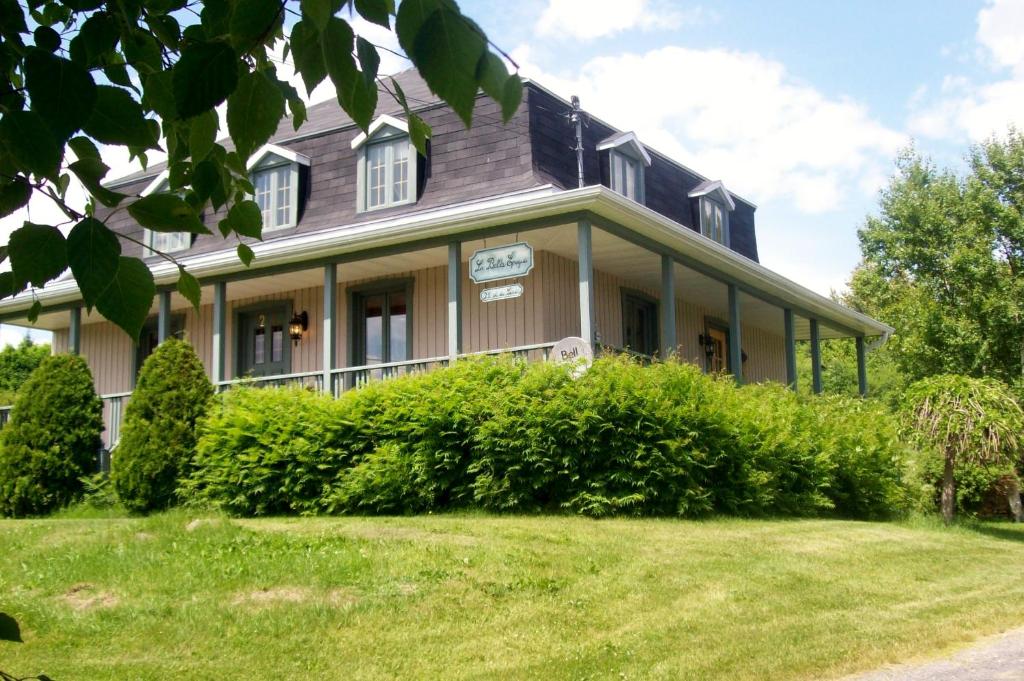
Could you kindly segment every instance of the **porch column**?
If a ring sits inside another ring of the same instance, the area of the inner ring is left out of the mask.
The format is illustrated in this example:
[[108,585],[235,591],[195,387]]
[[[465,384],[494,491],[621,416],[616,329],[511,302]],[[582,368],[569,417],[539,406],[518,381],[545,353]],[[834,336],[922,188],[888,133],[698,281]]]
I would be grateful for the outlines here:
[[334,262],[324,266],[323,301],[323,326],[322,391],[330,396],[334,394],[332,382],[333,378],[332,370],[337,369],[337,266]]
[[811,353],[812,375],[812,385],[814,394],[822,394],[821,358],[820,347],[820,337],[819,324],[817,319],[810,319],[810,333]]
[[785,355],[786,369],[786,383],[794,392],[797,388],[796,348],[795,331],[795,322],[793,310],[789,308],[784,308],[784,315]]
[[578,272],[580,315],[580,336],[589,343],[594,343],[594,290],[592,252],[592,228],[590,222],[581,219],[578,223]]
[[159,302],[157,331],[158,343],[163,343],[171,334],[171,293],[169,289],[158,293]]
[[866,355],[865,340],[863,336],[857,336],[855,339],[856,346],[857,364],[858,382],[859,394],[863,397],[867,397],[868,388],[866,368]]
[[448,249],[447,286],[448,305],[447,310],[448,338],[448,348],[449,362],[454,363],[463,350],[462,335],[461,256],[461,242],[449,242]]
[[677,348],[676,327],[676,313],[674,267],[674,262],[670,256],[662,255],[662,270],[661,311],[661,354],[664,359],[668,359],[673,356]]
[[69,344],[68,348],[70,353],[80,354],[81,350],[81,307],[75,307],[70,310]]
[[736,284],[728,284],[729,325],[729,364],[735,380],[738,385],[743,384],[742,367],[741,330],[739,292]]
[[219,383],[226,378],[225,352],[226,332],[226,282],[221,281],[214,284],[213,323],[212,354],[212,379],[215,389],[219,388]]

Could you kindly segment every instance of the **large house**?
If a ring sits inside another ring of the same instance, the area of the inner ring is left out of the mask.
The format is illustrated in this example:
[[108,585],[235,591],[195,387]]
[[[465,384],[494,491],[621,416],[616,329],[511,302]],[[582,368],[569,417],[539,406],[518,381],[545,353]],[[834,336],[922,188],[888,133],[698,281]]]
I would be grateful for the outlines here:
[[[540,360],[558,340],[576,335],[603,349],[621,349],[645,355],[674,355],[713,371],[729,371],[739,380],[796,383],[795,340],[809,339],[815,356],[822,338],[856,337],[862,390],[866,390],[864,370],[865,337],[888,335],[891,328],[792,282],[758,263],[754,204],[730,191],[722,180],[708,178],[644,145],[635,133],[616,130],[532,81],[525,84],[522,107],[506,125],[496,104],[480,95],[470,130],[411,70],[397,76],[411,105],[433,130],[425,156],[412,147],[400,109],[382,94],[382,113],[364,133],[332,101],[309,108],[309,121],[296,133],[288,120],[251,160],[252,181],[264,220],[263,241],[252,243],[256,258],[248,269],[237,258],[234,245],[219,236],[149,233],[120,211],[107,221],[113,229],[175,257],[203,282],[203,305],[198,312],[174,291],[177,267],[128,241],[149,263],[161,290],[139,343],[96,314],[85,314],[75,281],[63,278],[34,293],[44,307],[35,326],[54,331],[54,352],[75,351],[86,357],[106,406],[107,445],[117,444],[121,409],[143,360],[164,337],[181,336],[193,343],[214,382],[223,387],[244,377],[277,383],[296,382],[336,393],[369,379],[442,365],[466,354],[506,351]],[[140,195],[163,190],[166,176],[156,167],[110,183],[120,192]],[[24,294],[0,302],[0,320],[24,325],[32,297]],[[814,361],[813,384],[820,391],[820,362]]]

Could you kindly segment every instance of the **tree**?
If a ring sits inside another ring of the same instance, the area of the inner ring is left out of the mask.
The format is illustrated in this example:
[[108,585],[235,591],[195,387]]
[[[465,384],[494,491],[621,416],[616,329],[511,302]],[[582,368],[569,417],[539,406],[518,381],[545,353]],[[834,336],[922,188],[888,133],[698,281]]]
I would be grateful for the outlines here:
[[[247,174],[246,159],[270,138],[288,111],[296,131],[307,118],[299,91],[278,77],[273,54],[290,55],[308,91],[330,78],[341,106],[364,131],[373,119],[380,88],[396,99],[408,118],[411,141],[423,152],[430,128],[412,111],[398,83],[378,78],[379,48],[355,33],[343,13],[395,30],[402,49],[435,94],[448,103],[468,127],[479,89],[500,103],[506,121],[518,108],[523,89],[476,23],[462,14],[454,0],[406,0],[397,7],[389,0],[0,0],[0,217],[10,215],[38,192],[55,201],[73,225],[66,238],[57,225],[26,224],[13,232],[0,260],[10,257],[11,272],[0,273],[0,299],[42,285],[70,269],[85,302],[137,339],[156,292],[152,275],[141,259],[121,255],[121,241],[134,238],[112,232],[95,214],[97,205],[126,210],[142,227],[161,232],[210,233],[199,217],[204,207],[227,208],[227,217],[216,226],[224,237],[261,237],[262,221]],[[167,192],[134,198],[106,188],[101,183],[108,170],[96,144],[122,146],[145,164],[152,150],[166,150],[170,183]],[[67,204],[66,193],[73,174],[90,195],[84,213]],[[199,307],[200,283],[179,265],[178,291]],[[219,119],[215,107],[225,104],[230,145],[218,143]],[[254,253],[239,240],[238,257],[248,266]],[[42,309],[37,299],[28,314],[33,322]]]
[[63,506],[78,498],[83,488],[82,477],[91,472],[101,445],[103,403],[95,393],[92,377],[84,359],[74,353],[46,357],[20,390],[7,427],[3,430],[0,445],[0,515],[19,516],[42,514]]
[[143,363],[136,387],[126,409],[122,434],[112,466],[112,477],[118,496],[129,511],[146,512],[167,508],[173,504],[179,481],[196,451],[196,422],[205,414],[214,390],[196,353],[188,342],[168,338]]
[[[955,375],[940,375],[917,382],[908,389],[907,402],[910,423],[923,442],[932,447],[943,457],[944,465],[941,493],[941,509],[945,523],[950,523],[954,517],[955,494],[954,471],[961,463],[971,463],[982,466],[1010,464],[1017,465],[1021,456],[1018,435],[1024,427],[1024,414],[1005,384],[992,379],[979,379]],[[1009,495],[1016,494],[1019,507],[1019,487]]]
[[910,380],[943,373],[993,377],[1012,384],[1024,371],[1024,144],[1024,136],[1012,130],[1004,141],[993,139],[971,150],[969,172],[964,179],[947,170],[941,170],[910,148],[898,158],[896,175],[882,194],[879,215],[869,217],[859,234],[864,259],[852,276],[847,303],[892,325],[897,329],[887,348]]
[[36,345],[30,338],[25,338],[18,346],[6,346],[0,353],[0,400],[5,404],[11,404],[15,393],[27,380],[29,376],[50,353],[50,348],[48,344]]

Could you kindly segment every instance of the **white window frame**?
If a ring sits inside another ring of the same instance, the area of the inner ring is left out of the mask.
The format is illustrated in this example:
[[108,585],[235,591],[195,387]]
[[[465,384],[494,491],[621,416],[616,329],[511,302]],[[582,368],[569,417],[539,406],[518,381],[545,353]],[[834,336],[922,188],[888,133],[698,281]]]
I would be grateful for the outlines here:
[[[726,207],[719,201],[708,196],[702,196],[699,202],[700,222],[701,234],[715,241],[724,245],[728,245],[729,241],[729,212]],[[721,222],[720,226],[708,222],[708,211],[709,207],[713,211],[717,211],[721,217]],[[716,234],[719,229],[721,231]]]
[[[357,167],[357,212],[364,213],[405,205],[415,204],[418,200],[418,172],[419,158],[418,153],[411,141],[406,123],[396,118],[383,114],[373,122],[365,133],[361,133],[353,139],[351,146],[359,152]],[[380,205],[369,206],[368,151],[378,145],[385,145],[384,174],[384,200]],[[406,195],[404,199],[394,200],[394,149],[400,145],[407,145]]]
[[[291,228],[297,226],[299,173],[298,164],[274,156],[268,158],[266,164],[253,168],[250,173],[250,181],[255,189],[257,182],[257,176],[267,174],[271,178],[269,193],[269,208],[260,210],[264,213],[262,232],[269,232]],[[275,224],[279,211],[279,182],[282,169],[289,177],[288,202],[288,212],[287,219],[279,224]],[[258,196],[254,193],[253,200],[259,204]],[[266,215],[268,211],[272,219],[268,222]]]
[[[652,164],[651,156],[634,132],[621,132],[608,137],[597,144],[598,152],[608,150],[609,187],[614,191],[641,204],[645,204],[645,174],[644,169]],[[631,192],[628,173],[631,166],[633,170],[633,184]]]
[[[193,234],[189,232],[161,232],[143,228],[143,257],[151,257],[156,256],[158,252],[167,254],[178,253],[188,250],[193,242]],[[165,170],[159,175],[141,192],[139,196],[145,196],[162,193],[167,193],[168,186],[168,172]]]

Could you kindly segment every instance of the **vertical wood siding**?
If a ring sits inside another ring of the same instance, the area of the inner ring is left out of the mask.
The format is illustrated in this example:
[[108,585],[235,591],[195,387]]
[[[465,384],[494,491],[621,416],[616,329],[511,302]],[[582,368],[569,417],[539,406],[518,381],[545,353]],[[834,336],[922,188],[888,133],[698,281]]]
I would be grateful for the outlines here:
[[68,352],[69,346],[69,329],[54,330],[51,345],[51,354],[60,354]]
[[101,394],[124,392],[132,389],[132,375],[135,351],[134,345],[127,334],[110,322],[105,321],[81,325],[81,352],[92,373],[96,391]]

